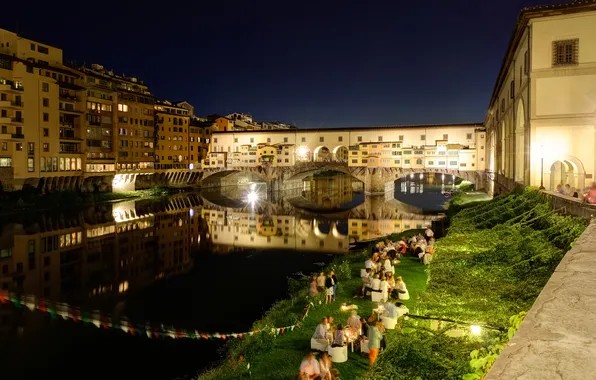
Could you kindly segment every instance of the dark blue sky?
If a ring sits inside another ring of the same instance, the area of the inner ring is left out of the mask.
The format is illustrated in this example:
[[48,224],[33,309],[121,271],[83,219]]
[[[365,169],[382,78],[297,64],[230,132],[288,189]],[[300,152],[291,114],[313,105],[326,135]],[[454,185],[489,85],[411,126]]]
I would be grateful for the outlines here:
[[200,1],[193,2],[111,2],[64,1],[31,3],[9,2],[0,14],[0,27],[18,31],[25,36],[63,48],[65,58],[87,63],[100,63],[116,72],[144,79],[156,96],[163,99],[186,100],[193,104],[198,114],[241,112],[250,113],[258,120],[277,120],[296,124],[300,127],[343,127],[422,123],[449,123],[482,121],[502,59],[519,11],[525,6],[562,2],[550,0],[444,0],[294,1]]

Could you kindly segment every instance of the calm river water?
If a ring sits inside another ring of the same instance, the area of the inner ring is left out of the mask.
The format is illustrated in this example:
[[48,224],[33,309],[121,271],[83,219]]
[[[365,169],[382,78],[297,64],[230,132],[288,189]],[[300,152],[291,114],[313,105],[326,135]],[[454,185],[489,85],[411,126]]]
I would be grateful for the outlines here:
[[[149,321],[157,329],[171,326],[199,331],[228,333],[245,331],[277,300],[286,296],[287,276],[316,271],[336,255],[346,254],[352,243],[431,224],[445,201],[444,191],[452,188],[454,179],[431,175],[417,176],[396,182],[395,196],[364,196],[361,186],[342,175],[307,178],[302,189],[269,195],[266,186],[258,183],[206,192],[178,194],[167,198],[104,204],[83,209],[18,215],[2,222],[0,240],[0,288],[46,302],[63,302],[91,313],[86,316],[111,315],[125,316],[134,323]],[[3,378],[16,379],[55,377],[66,379],[144,378],[171,379],[190,375],[215,363],[220,357],[221,340],[152,339],[67,320],[7,302],[0,304],[0,350]]]

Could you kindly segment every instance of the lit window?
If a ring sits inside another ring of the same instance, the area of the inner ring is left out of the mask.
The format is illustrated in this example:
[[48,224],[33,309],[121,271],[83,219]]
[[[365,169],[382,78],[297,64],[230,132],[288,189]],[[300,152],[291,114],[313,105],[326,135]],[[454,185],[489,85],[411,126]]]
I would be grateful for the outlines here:
[[123,112],[128,112],[128,105],[124,104],[118,104],[118,111]]

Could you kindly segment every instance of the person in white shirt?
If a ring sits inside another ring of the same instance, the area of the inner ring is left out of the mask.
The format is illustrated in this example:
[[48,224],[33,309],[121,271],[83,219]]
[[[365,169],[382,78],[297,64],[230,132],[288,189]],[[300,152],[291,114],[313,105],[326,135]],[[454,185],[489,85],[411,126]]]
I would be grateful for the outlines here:
[[365,262],[365,269],[371,269],[373,266],[373,262],[371,258],[369,256]]
[[426,231],[425,232],[427,242],[428,240],[429,242],[430,238],[434,237],[434,232],[429,228],[431,227],[427,227]]
[[375,291],[380,291],[381,281],[378,274],[375,274],[371,284],[371,288]]
[[409,313],[409,309],[404,305],[400,302],[396,302],[395,304],[390,303],[386,303],[384,306],[384,311],[385,309],[384,316],[385,316],[392,319],[396,319],[408,313]]
[[320,272],[319,276],[317,278],[317,287],[320,293],[321,292],[325,291],[325,282],[326,278],[324,272]]
[[323,339],[327,341],[328,330],[327,326],[328,322],[327,318],[322,318],[321,323],[317,325],[314,335],[311,337],[314,339]]
[[391,261],[389,257],[390,256],[386,256],[385,260],[384,261],[384,267],[385,273],[392,272],[394,272],[394,269]]
[[302,362],[300,366],[300,375],[306,375],[310,379],[317,379],[320,375],[320,369],[318,361],[314,357],[313,353],[309,352],[305,359]]
[[388,283],[384,277],[380,283],[380,288],[382,295],[382,300],[385,300],[385,302],[388,298]]

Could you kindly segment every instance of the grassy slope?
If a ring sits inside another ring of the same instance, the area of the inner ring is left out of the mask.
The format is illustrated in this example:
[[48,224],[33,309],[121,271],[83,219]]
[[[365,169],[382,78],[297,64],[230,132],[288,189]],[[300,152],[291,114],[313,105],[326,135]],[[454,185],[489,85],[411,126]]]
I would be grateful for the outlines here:
[[[368,299],[353,298],[356,289],[361,286],[360,269],[364,267],[361,257],[351,263],[352,279],[340,282],[337,300],[329,305],[318,305],[310,310],[308,317],[302,323],[302,328],[280,335],[275,339],[273,349],[266,352],[257,353],[250,362],[252,377],[259,379],[292,379],[296,377],[301,360],[310,349],[310,339],[320,319],[328,314],[335,317],[337,323],[345,324],[350,312],[340,311],[340,307],[343,303],[359,305],[359,316],[368,317],[376,305]],[[425,289],[427,280],[426,267],[419,263],[418,259],[411,257],[405,257],[396,267],[397,274],[402,276],[408,287],[410,295],[410,300],[403,302],[413,310],[419,294]],[[345,379],[354,379],[364,374],[368,369],[368,357],[356,351],[353,353],[349,351],[349,361],[334,365],[340,372],[340,376]],[[239,377],[237,373],[229,370],[229,365],[224,362],[213,370],[201,375],[198,379],[231,379]]]

